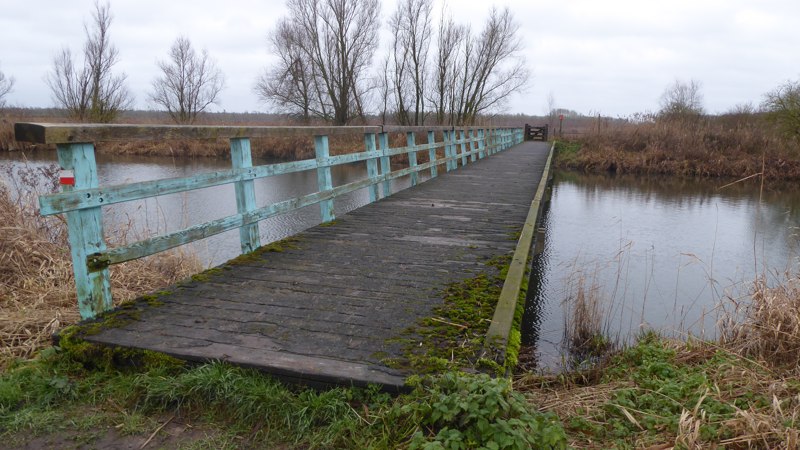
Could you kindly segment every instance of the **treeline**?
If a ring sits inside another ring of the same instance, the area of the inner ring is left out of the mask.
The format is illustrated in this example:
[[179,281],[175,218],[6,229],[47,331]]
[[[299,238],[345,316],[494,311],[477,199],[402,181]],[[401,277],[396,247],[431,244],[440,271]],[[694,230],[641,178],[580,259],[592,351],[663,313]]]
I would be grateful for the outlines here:
[[[337,125],[365,122],[370,114],[379,116],[382,122],[406,125],[441,124],[455,125],[474,124],[480,115],[499,111],[510,95],[526,84],[529,77],[516,24],[509,9],[489,9],[483,28],[476,32],[466,25],[456,23],[443,7],[439,24],[433,24],[433,0],[400,0],[386,25],[381,20],[381,2],[377,0],[287,0],[288,13],[269,34],[268,44],[279,62],[266,68],[254,83],[254,91],[274,112],[306,124],[322,122]],[[85,25],[85,41],[81,52],[75,55],[68,47],[60,50],[45,78],[57,107],[66,111],[71,121],[106,123],[114,121],[133,104],[133,94],[127,87],[125,74],[113,70],[121,56],[109,36],[113,17],[109,4],[96,3],[90,22]],[[187,37],[177,36],[166,59],[157,63],[160,70],[146,96],[151,106],[165,112],[172,122],[182,124],[195,123],[199,115],[217,101],[225,86],[225,76],[206,50],[196,51]],[[388,25],[392,37],[391,50],[381,58],[379,68],[374,63],[379,46],[379,30]],[[0,108],[15,81],[0,72]]]

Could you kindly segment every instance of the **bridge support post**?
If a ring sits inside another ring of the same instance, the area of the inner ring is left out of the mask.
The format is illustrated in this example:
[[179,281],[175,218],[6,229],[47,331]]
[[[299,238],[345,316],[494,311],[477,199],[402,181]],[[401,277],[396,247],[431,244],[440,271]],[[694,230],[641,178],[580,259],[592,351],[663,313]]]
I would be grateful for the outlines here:
[[368,153],[373,153],[377,156],[366,159],[367,175],[374,183],[368,188],[370,202],[374,202],[377,201],[379,194],[379,187],[377,183],[378,173],[377,151],[376,148],[376,137],[375,133],[365,133],[364,137],[365,141],[365,151]]
[[[391,165],[390,158],[388,155],[389,148],[388,133],[383,132],[378,135],[381,154],[381,175],[388,175],[391,171]],[[383,194],[385,198],[391,195],[391,185],[389,180],[383,181]]]
[[[332,190],[332,182],[330,166],[328,165],[329,151],[329,147],[328,136],[324,135],[318,135],[314,137],[317,169],[318,186],[319,192],[326,192]],[[329,199],[320,202],[322,222],[324,223],[332,221],[335,219],[333,207],[333,200]]]
[[[89,319],[113,307],[110,287],[110,277],[108,267],[90,268],[88,262],[89,255],[106,251],[105,247],[101,206],[66,212],[67,226],[80,315],[84,319]],[[82,189],[97,188],[99,184],[93,143],[79,143],[77,144],[57,144],[58,161],[62,169],[73,173],[74,184],[64,182],[68,177],[62,178],[62,191],[67,192]]]
[[[234,183],[236,198],[237,212],[241,214],[246,214],[256,209],[256,205],[254,184],[254,180],[247,180]],[[231,138],[230,143],[232,166],[235,169],[252,167],[252,160],[250,142],[249,138]],[[249,253],[260,247],[260,240],[258,227],[258,223],[253,223],[239,227],[242,254]]]
[[[429,148],[429,162],[432,162],[436,160],[435,135],[435,131],[427,131],[427,140]],[[430,170],[431,178],[435,178],[438,174],[437,168],[435,164],[431,164]]]
[[[409,167],[413,170],[416,169],[417,163],[417,158],[416,149],[408,152]],[[406,136],[407,138],[407,147],[415,147],[415,132],[407,132]],[[411,184],[412,187],[418,185],[418,175],[416,171],[413,171],[410,176]]]

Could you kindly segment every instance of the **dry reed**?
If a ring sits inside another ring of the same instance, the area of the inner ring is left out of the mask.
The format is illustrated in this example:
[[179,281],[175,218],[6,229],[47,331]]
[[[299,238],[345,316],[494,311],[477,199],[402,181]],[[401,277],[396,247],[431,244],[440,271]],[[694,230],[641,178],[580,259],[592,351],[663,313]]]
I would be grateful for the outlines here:
[[642,174],[661,174],[710,177],[734,177],[739,178],[761,172],[763,163],[766,179],[771,180],[800,180],[800,143],[797,139],[787,138],[757,114],[732,114],[723,116],[710,116],[692,120],[656,120],[649,118],[639,121],[615,121],[591,128],[572,140],[581,144],[581,150],[575,154],[567,155],[556,162],[562,167],[590,172],[604,172]]
[[[43,189],[39,180],[54,176],[56,168],[24,168],[9,175],[7,184],[0,183],[0,305],[0,369],[15,359],[28,357],[49,343],[51,335],[63,327],[79,320],[71,260],[65,223],[59,216],[41,217],[33,207],[37,191]],[[112,291],[116,302],[126,301],[176,282],[199,269],[199,262],[194,256],[181,252],[167,252],[158,255],[112,267],[111,275]]]
[[766,362],[772,367],[800,373],[800,278],[790,278],[779,285],[771,287],[767,285],[766,279],[762,276],[757,279],[753,285],[751,294],[743,300],[728,298],[724,306],[725,313],[720,322],[720,339],[724,346],[740,354]]

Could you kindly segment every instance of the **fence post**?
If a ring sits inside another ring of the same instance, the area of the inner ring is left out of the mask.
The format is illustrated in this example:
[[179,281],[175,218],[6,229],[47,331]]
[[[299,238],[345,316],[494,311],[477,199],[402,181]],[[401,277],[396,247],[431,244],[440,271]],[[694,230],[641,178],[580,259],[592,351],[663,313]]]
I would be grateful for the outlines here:
[[470,129],[468,134],[469,138],[469,142],[470,160],[471,162],[475,162],[477,158],[476,159],[475,148],[475,133],[473,129]]
[[[378,166],[377,157],[371,157],[366,160],[367,171],[367,175],[373,182],[373,184],[369,186],[369,201],[373,202],[377,201],[379,194],[379,187],[376,180],[378,176]],[[376,137],[375,133],[365,133],[364,137],[365,141],[365,149],[367,153],[376,153]]]
[[[435,131],[427,131],[427,140],[429,147],[429,162],[433,163],[437,159],[436,155],[435,140]],[[430,168],[431,179],[432,178],[436,177],[438,172],[436,164],[432,164]]]
[[[332,187],[331,169],[328,162],[329,154],[329,144],[327,135],[314,135],[318,184],[319,192],[331,191]],[[322,222],[324,223],[332,221],[335,219],[333,207],[333,199],[321,201],[320,203]]]
[[[380,150],[382,155],[381,160],[381,175],[388,175],[391,171],[390,158],[388,155],[389,148],[388,133],[383,132],[378,134]],[[390,180],[385,180],[383,183],[383,194],[385,198],[391,195],[391,189]]]
[[459,134],[460,146],[462,158],[462,167],[467,165],[466,146],[465,136],[465,132],[463,129],[459,130]]
[[[414,150],[408,152],[409,168],[415,170],[417,165],[417,156],[415,148]],[[407,132],[407,147],[415,147],[415,132]],[[412,187],[418,185],[418,175],[416,171],[413,171],[410,177]]]
[[479,151],[478,155],[479,159],[484,159],[486,156],[485,152],[486,144],[485,140],[486,138],[486,134],[485,129],[479,129],[478,132],[478,147]]
[[454,161],[457,164],[453,158],[454,156],[454,146],[452,136],[449,130],[443,130],[443,140],[445,143],[445,158],[447,159],[446,166],[446,171],[448,172],[454,170],[456,167],[453,166]]
[[[67,226],[76,287],[79,311],[82,319],[89,319],[113,307],[110,286],[109,268],[104,265],[91,270],[87,260],[92,254],[106,251],[104,238],[101,206],[79,210],[66,212]],[[62,169],[74,172],[74,185],[62,184],[63,192],[99,187],[93,143],[77,143],[75,144],[57,144],[58,161]]]
[[[253,180],[235,182],[235,192],[236,196],[237,212],[241,214],[245,214],[256,209],[256,205],[254,184]],[[232,166],[235,169],[252,167],[252,160],[250,142],[249,138],[231,138],[230,143]],[[260,243],[258,223],[252,223],[239,228],[242,255],[253,251],[260,247]]]

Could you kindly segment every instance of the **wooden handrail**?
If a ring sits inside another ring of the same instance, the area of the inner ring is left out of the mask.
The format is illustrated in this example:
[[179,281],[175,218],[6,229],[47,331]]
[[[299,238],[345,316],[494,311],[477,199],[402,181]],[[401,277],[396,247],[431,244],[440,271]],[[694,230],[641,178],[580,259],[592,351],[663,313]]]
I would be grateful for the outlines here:
[[[59,124],[15,123],[16,140],[56,145],[59,163],[63,170],[72,171],[74,183],[62,185],[62,192],[39,197],[40,214],[66,214],[80,314],[85,319],[112,308],[108,266],[157,253],[239,227],[242,254],[260,247],[258,221],[314,204],[320,204],[322,222],[334,221],[333,202],[335,198],[358,189],[368,188],[370,203],[380,198],[379,186],[383,186],[383,196],[392,195],[390,180],[410,175],[412,187],[419,182],[418,173],[429,169],[431,178],[438,175],[437,166],[444,163],[448,171],[494,154],[523,141],[523,129],[465,127],[252,127],[208,126]],[[183,177],[99,187],[93,143],[97,141],[183,139],[213,139],[226,138],[230,140],[232,169]],[[104,239],[102,213],[103,206],[231,183],[235,185],[237,214],[191,226],[180,230],[107,250]],[[256,166],[252,164],[250,138],[271,137],[275,136],[314,136],[316,155],[314,159]],[[318,192],[262,206],[257,206],[253,184],[255,179],[308,170],[317,171]],[[365,152],[329,156],[328,136],[363,133]],[[331,166],[365,161],[367,168],[367,177],[339,186],[332,186]],[[390,132],[407,132],[406,146],[390,148],[388,136]],[[391,171],[390,156],[408,154],[409,167]],[[426,131],[429,141],[425,144],[416,144],[414,132]],[[417,164],[417,152],[427,152],[429,162]],[[436,150],[444,149],[444,158],[438,158]],[[437,131],[442,139],[436,142]]]

